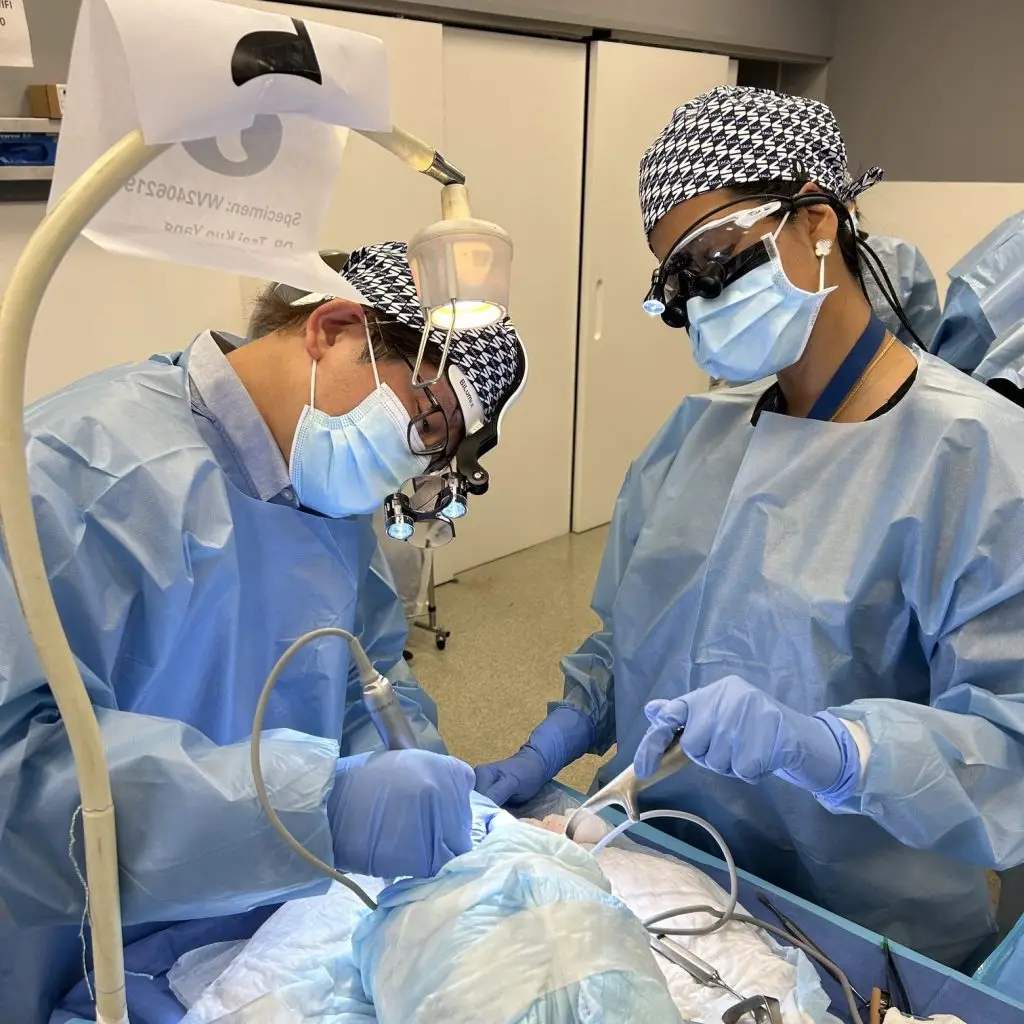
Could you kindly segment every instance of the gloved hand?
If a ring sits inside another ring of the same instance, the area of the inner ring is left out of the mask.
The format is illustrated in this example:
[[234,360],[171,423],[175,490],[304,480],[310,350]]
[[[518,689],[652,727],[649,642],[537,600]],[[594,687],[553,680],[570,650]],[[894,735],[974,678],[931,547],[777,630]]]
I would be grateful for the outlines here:
[[819,796],[824,802],[838,804],[853,794],[860,777],[860,756],[853,736],[840,720],[826,711],[812,716],[793,710],[737,676],[730,676],[670,701],[660,700],[649,702],[644,711],[652,724],[639,744],[633,764],[641,779],[654,773],[677,728],[685,727],[679,742],[692,761],[719,774],[753,783],[772,773]]
[[332,832],[335,864],[339,870],[383,878],[403,876],[431,877],[452,858],[471,850],[470,826],[471,822],[470,796],[474,779],[472,768],[457,759],[423,750],[402,750],[358,754],[338,759],[334,787],[327,798],[327,810]]
[[472,791],[470,795],[470,802],[472,815],[471,832],[472,844],[474,848],[478,845],[494,830],[508,824],[514,824],[516,820],[513,816],[499,807],[489,798],[477,791]]
[[581,712],[569,706],[560,706],[551,711],[548,716],[531,734],[526,744],[515,754],[501,761],[481,765],[476,768],[476,789],[499,805],[524,803],[531,799],[565,767],[588,751],[593,741],[594,728],[589,718]]

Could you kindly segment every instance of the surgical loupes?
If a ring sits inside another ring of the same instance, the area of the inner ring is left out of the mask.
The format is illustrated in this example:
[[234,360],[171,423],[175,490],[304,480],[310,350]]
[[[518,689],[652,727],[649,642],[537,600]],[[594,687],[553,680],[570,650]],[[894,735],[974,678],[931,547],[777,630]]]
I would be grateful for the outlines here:
[[689,761],[679,743],[683,730],[679,729],[675,732],[658,768],[650,777],[642,779],[637,776],[632,764],[581,805],[570,818],[566,825],[565,836],[572,841],[576,831],[589,814],[610,806],[620,806],[631,821],[638,822],[640,818],[639,794],[650,787],[681,770]]

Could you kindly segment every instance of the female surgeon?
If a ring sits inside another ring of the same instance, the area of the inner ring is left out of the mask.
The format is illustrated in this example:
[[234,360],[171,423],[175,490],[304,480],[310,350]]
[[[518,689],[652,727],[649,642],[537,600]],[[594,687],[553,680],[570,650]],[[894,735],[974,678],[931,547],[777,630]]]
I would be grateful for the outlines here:
[[[203,332],[186,350],[99,373],[30,407],[25,426],[33,498],[50,585],[103,734],[116,807],[129,1008],[136,1024],[176,1022],[185,1012],[168,990],[166,972],[181,954],[204,944],[248,938],[281,901],[325,889],[326,882],[288,850],[261,811],[251,777],[248,748],[257,697],[278,656],[302,633],[330,624],[355,631],[379,670],[391,677],[424,749],[384,752],[360,700],[345,643],[328,637],[305,647],[284,670],[268,708],[262,762],[271,799],[288,828],[321,858],[344,870],[380,876],[429,875],[470,846],[472,769],[443,753],[434,707],[401,660],[406,625],[376,545],[369,515],[407,479],[449,462],[468,428],[490,419],[516,395],[526,368],[521,347],[509,322],[455,338],[445,376],[426,389],[410,383],[423,322],[403,243],[385,243],[354,252],[340,271],[364,301],[287,293],[283,286],[268,288],[258,303],[255,338],[246,344],[217,332]],[[76,869],[78,789],[65,731],[34,654],[7,569],[0,561],[0,1021],[26,1024],[94,1017],[79,934],[85,894]],[[427,361],[437,369],[442,352],[431,342]]]
[[675,807],[702,815],[722,831],[742,868],[949,964],[960,964],[995,927],[984,871],[1024,861],[1024,413],[946,363],[896,341],[872,313],[861,283],[861,262],[845,204],[881,176],[877,169],[852,182],[843,140],[832,112],[821,103],[752,88],[719,87],[680,107],[641,161],[640,194],[645,232],[659,263],[645,308],[688,330],[695,361],[713,376],[751,380],[777,373],[777,382],[688,396],[630,469],[617,503],[593,601],[603,626],[563,661],[565,697],[511,759],[477,768],[477,787],[499,801],[525,801],[575,757],[619,747],[597,778],[603,784],[633,761],[640,775],[650,775],[669,745],[679,741],[692,763],[644,793],[645,807]]

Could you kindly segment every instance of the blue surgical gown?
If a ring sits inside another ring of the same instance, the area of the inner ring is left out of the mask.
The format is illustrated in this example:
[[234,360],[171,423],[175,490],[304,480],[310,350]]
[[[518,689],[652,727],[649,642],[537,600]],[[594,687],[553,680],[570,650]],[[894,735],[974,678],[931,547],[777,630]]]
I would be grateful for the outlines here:
[[929,350],[967,373],[974,373],[996,342],[1024,320],[1024,211],[1007,218],[960,259],[948,272],[950,282],[941,319],[929,344]]
[[[186,353],[100,373],[35,404],[26,415],[27,450],[34,504],[50,585],[106,743],[116,810],[128,970],[152,973],[191,947],[252,933],[275,902],[322,890],[328,884],[284,845],[261,812],[250,775],[248,743],[257,696],[274,661],[302,632],[328,625],[356,629],[378,669],[392,677],[424,746],[443,749],[436,731],[436,710],[401,660],[407,628],[367,517],[335,521],[247,494],[226,473],[233,454],[208,417],[203,430],[189,383]],[[0,1022],[44,1024],[60,997],[83,978],[78,933],[84,895],[68,855],[68,835],[79,794],[65,732],[33,651],[6,566],[0,561]],[[326,637],[298,653],[280,678],[268,710],[262,760],[274,804],[291,831],[324,860],[332,857],[325,803],[338,756],[380,745],[359,699],[359,687],[343,641]],[[82,985],[69,1006],[91,1017]]]
[[[631,468],[617,502],[592,604],[604,624],[563,662],[566,702],[590,716],[596,728],[595,754],[618,742],[617,754],[598,774],[602,784],[629,765],[648,724],[642,709],[653,698],[672,698],[734,673],[807,714],[826,709],[863,725],[872,745],[856,795],[836,811],[824,808],[812,795],[772,776],[753,786],[691,765],[644,794],[645,808],[672,806],[703,815],[723,833],[741,868],[947,963],[958,964],[995,929],[983,868],[1006,868],[1024,858],[1024,412],[937,358],[918,352],[919,370],[911,389],[891,411],[861,424],[823,422],[763,412],[754,427],[751,414],[764,384],[689,396]],[[701,846],[700,836],[682,825],[677,834]]]
[[990,345],[984,358],[972,374],[979,380],[986,383],[995,378],[1006,377],[1014,381],[1024,370],[1024,319]]

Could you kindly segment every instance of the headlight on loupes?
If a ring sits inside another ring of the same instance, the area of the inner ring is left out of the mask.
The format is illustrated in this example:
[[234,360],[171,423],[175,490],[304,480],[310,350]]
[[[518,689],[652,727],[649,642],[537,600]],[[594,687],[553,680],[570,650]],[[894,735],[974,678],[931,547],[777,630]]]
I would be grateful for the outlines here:
[[438,548],[450,543],[455,537],[455,521],[464,517],[468,510],[468,491],[465,481],[458,472],[413,478],[406,482],[400,491],[389,496],[384,502],[385,531],[394,540],[407,542],[422,548]]

